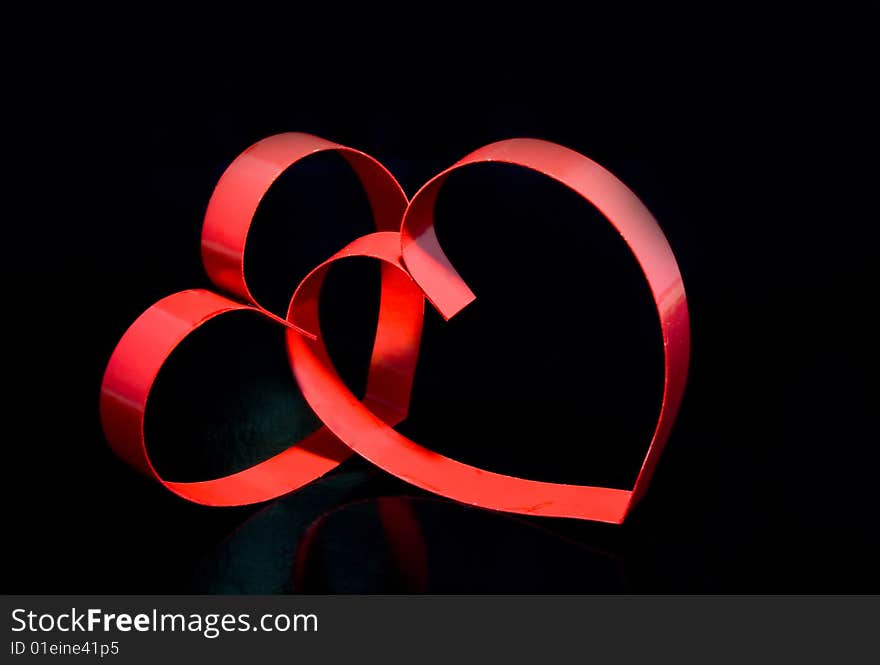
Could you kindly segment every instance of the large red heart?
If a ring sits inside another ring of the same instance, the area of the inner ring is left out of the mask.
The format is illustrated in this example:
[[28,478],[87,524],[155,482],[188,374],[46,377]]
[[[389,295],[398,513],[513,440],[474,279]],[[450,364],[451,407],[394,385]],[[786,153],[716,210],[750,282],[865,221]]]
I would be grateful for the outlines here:
[[[294,489],[329,471],[354,451],[395,476],[422,488],[453,499],[486,508],[526,514],[569,517],[618,523],[645,493],[680,406],[686,380],[689,350],[688,311],[680,273],[669,244],[650,212],[620,180],[587,157],[556,144],[527,138],[501,141],[475,151],[428,182],[408,203],[395,178],[380,163],[363,153],[305,134],[287,133],[262,140],[241,154],[222,176],[209,203],[202,235],[203,260],[209,276],[216,285],[250,302],[249,306],[206,291],[187,291],[167,297],[150,308],[126,332],[110,359],[102,385],[101,412],[106,437],[119,455],[187,499],[209,505],[239,505],[268,499]],[[665,368],[663,402],[654,435],[634,487],[630,490],[540,482],[497,474],[452,460],[429,450],[392,429],[406,416],[421,333],[424,296],[447,320],[475,298],[442,251],[434,230],[433,210],[438,191],[452,170],[477,162],[503,162],[529,168],[559,181],[593,203],[622,235],[641,265],[657,306],[664,343]],[[150,462],[143,437],[144,414],[150,389],[164,360],[188,333],[214,316],[237,309],[253,309],[287,326],[288,356],[300,390],[325,427],[271,459],[231,476],[197,483],[171,483],[160,478]],[[309,154],[329,150],[340,152],[352,166],[367,192],[378,232],[358,238],[312,271],[296,289],[285,320],[265,310],[252,297],[244,278],[244,250],[251,221],[263,195],[285,169]],[[318,322],[318,303],[324,275],[333,261],[362,255],[382,261],[382,289],[378,324],[364,401],[354,396],[337,374],[327,354]]]

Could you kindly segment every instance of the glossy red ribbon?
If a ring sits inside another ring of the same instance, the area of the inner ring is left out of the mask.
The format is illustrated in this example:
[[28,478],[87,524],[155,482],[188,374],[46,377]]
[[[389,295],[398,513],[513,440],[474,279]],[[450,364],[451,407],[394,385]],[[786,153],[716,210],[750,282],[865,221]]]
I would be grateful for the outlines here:
[[[650,212],[620,180],[589,158],[557,144],[527,138],[501,141],[475,151],[429,181],[408,203],[398,182],[379,162],[361,152],[307,134],[289,133],[269,137],[248,148],[223,174],[209,202],[202,234],[202,257],[209,277],[217,286],[246,301],[240,302],[203,290],[185,291],[164,298],[139,317],[122,337],[108,364],[101,390],[101,418],[108,441],[121,458],[189,500],[208,505],[241,505],[269,499],[296,489],[326,473],[354,452],[401,479],[432,492],[468,504],[515,513],[568,517],[618,523],[644,494],[668,438],[684,392],[689,354],[688,310],[680,273],[670,246]],[[478,162],[503,162],[534,170],[562,183],[595,205],[621,234],[644,271],[659,313],[665,361],[663,402],[655,431],[634,487],[630,490],[540,482],[493,473],[434,453],[392,429],[406,417],[420,342],[425,298],[448,320],[475,298],[444,254],[434,230],[434,203],[445,180],[451,171]],[[208,481],[181,483],[162,479],[149,460],[142,426],[150,389],[165,359],[190,332],[217,315],[248,309],[286,326],[289,363],[303,395],[325,426],[280,454],[238,473]],[[304,157],[320,151],[337,151],[349,162],[367,192],[377,232],[358,238],[311,271],[295,290],[285,319],[263,308],[252,295],[244,277],[244,253],[249,227],[262,197],[282,172]],[[360,400],[343,384],[327,354],[317,315],[323,277],[333,262],[351,257],[369,257],[382,262],[380,311],[364,399]]]

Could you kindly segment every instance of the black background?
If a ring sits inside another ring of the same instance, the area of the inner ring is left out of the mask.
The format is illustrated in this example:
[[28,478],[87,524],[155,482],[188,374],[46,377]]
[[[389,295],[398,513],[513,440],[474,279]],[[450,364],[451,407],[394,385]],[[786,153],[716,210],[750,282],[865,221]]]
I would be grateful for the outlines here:
[[[488,31],[458,26],[430,52],[417,36],[383,46],[339,37],[311,48],[254,49],[249,59],[240,40],[177,56],[159,36],[130,59],[124,38],[59,51],[45,71],[17,74],[19,124],[9,126],[10,142],[24,143],[9,198],[24,203],[23,212],[7,220],[5,341],[7,377],[5,592],[173,592],[221,588],[199,580],[223,540],[258,508],[212,509],[188,504],[131,471],[112,456],[101,434],[97,406],[102,369],[122,332],[151,302],[180,289],[209,286],[198,257],[200,221],[214,184],[230,160],[256,140],[281,131],[309,132],[366,151],[388,166],[410,196],[433,174],[479,146],[505,137],[530,136],[563,143],[607,166],[637,193],[656,216],[680,262],[692,318],[691,371],[684,406],[648,496],[622,528],[552,519],[509,523],[503,516],[427,501],[418,509],[431,553],[431,590],[877,591],[876,436],[868,427],[867,364],[875,336],[868,314],[877,301],[872,276],[876,137],[868,93],[877,58],[862,29],[876,18],[865,15],[670,15],[668,31],[648,18],[638,31],[619,20],[573,27],[564,19]],[[635,476],[659,406],[663,363],[656,315],[634,259],[598,213],[563,188],[507,167],[474,167],[451,180],[438,206],[439,237],[479,299],[447,325],[429,310],[410,418],[400,429],[431,448],[493,470],[553,481],[628,486]],[[211,325],[188,340],[161,375],[147,426],[158,467],[176,479],[206,478],[261,458],[311,426],[302,405],[292,414],[280,331],[244,317]],[[308,269],[371,226],[361,192],[341,161],[321,156],[284,175],[259,210],[247,256],[254,293],[277,312]],[[389,572],[388,547],[362,514],[373,497],[419,493],[377,473],[351,493],[367,501],[332,512],[313,541],[311,590],[393,591],[409,588]],[[353,388],[362,382],[377,294],[375,266],[355,262],[333,273],[321,309],[332,353]],[[617,29],[608,46],[588,48],[608,27]],[[211,367],[212,353],[230,357],[230,372]],[[498,40],[470,52],[489,33]],[[601,565],[584,552],[604,552]],[[355,477],[369,465],[353,461]]]

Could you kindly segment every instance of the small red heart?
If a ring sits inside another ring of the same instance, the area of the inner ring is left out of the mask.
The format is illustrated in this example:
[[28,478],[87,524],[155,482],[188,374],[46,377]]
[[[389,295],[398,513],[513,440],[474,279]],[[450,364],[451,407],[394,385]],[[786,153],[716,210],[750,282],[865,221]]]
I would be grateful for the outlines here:
[[[382,165],[363,153],[305,134],[281,134],[256,143],[235,160],[220,179],[208,207],[202,234],[202,258],[212,282],[251,303],[247,304],[204,290],[181,291],[155,303],[130,326],[113,352],[103,378],[100,402],[102,425],[110,445],[122,459],[185,498],[204,505],[242,505],[267,500],[296,489],[329,472],[353,453],[324,426],[278,455],[240,472],[208,481],[179,483],[162,479],[150,461],[144,438],[144,417],[151,388],[164,362],[187,335],[210,319],[231,311],[252,310],[290,328],[292,324],[265,309],[252,297],[244,276],[244,250],[250,224],[262,197],[283,171],[302,158],[320,151],[339,151],[350,163],[365,187],[378,228],[397,227],[407,201],[397,181]],[[390,314],[386,303],[395,299],[396,281],[382,276],[382,304],[368,377],[369,397],[384,406],[374,409],[394,425],[406,416],[421,334],[422,294],[401,303],[411,324],[402,334],[396,315]],[[398,360],[392,372],[375,359],[377,349],[400,347],[409,360]]]

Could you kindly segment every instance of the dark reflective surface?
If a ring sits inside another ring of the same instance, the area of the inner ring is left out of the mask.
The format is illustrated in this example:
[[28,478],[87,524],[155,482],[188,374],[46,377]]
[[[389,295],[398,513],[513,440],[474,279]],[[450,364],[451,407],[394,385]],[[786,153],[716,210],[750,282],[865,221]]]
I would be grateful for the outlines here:
[[371,472],[345,471],[320,480],[298,494],[279,499],[247,520],[200,563],[191,583],[194,593],[339,593],[554,592],[613,592],[628,590],[623,553],[598,548],[533,520],[477,509],[426,496],[384,494],[399,488],[394,480]]
[[358,502],[338,508],[313,525],[307,548],[297,554],[296,568],[302,591],[318,593],[372,593],[386,591],[454,593],[545,592],[558,593],[577,592],[586,593],[622,591],[627,589],[622,557],[564,537],[544,527],[504,515],[431,499],[392,496]]

